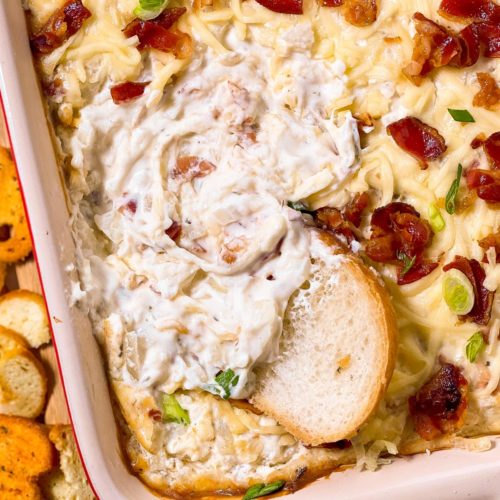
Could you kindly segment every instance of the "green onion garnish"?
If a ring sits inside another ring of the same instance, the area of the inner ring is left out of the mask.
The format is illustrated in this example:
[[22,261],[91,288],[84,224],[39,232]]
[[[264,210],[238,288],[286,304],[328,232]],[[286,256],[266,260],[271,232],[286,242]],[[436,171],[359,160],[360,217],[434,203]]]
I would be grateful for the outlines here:
[[256,484],[250,487],[245,494],[242,500],[251,500],[272,494],[282,489],[286,481],[280,480],[275,482],[267,484],[261,483]]
[[162,418],[164,422],[173,422],[185,425],[190,425],[190,418],[188,412],[183,408],[182,408],[174,395],[167,394],[163,394],[161,400]]
[[403,264],[403,269],[401,270],[400,277],[404,277],[413,266],[416,260],[416,255],[411,258],[406,254],[403,252],[398,251],[397,253],[397,257]]
[[456,109],[452,109],[448,108],[448,111],[452,117],[456,122],[463,122],[468,123],[475,122],[474,118],[469,111],[465,110]]
[[434,204],[430,204],[428,212],[429,216],[429,222],[434,233],[442,231],[445,227],[445,222],[443,218],[439,209]]
[[141,19],[145,21],[153,19],[159,16],[163,11],[167,7],[169,0],[139,0],[139,4],[134,10],[134,15]]
[[468,340],[466,346],[466,355],[468,360],[472,363],[474,363],[478,355],[485,345],[485,342],[483,336],[480,332],[475,332]]
[[458,165],[457,173],[456,177],[452,183],[446,197],[445,204],[446,211],[450,214],[454,214],[456,210],[456,199],[458,194],[462,172],[463,168],[461,164]]
[[444,299],[451,311],[458,315],[467,315],[473,308],[475,299],[473,286],[465,274],[457,269],[451,269],[445,273],[442,285]]
[[215,384],[209,384],[204,387],[205,390],[214,394],[218,395],[224,399],[227,399],[231,396],[232,388],[236,386],[239,380],[239,375],[236,375],[232,369],[228,369],[224,371],[219,373],[215,378]]

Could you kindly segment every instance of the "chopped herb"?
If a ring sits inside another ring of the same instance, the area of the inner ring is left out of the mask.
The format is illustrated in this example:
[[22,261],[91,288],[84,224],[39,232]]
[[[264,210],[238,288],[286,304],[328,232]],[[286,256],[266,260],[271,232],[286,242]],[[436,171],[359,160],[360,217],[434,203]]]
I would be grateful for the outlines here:
[[443,294],[445,301],[452,312],[458,315],[467,315],[473,308],[475,299],[473,285],[465,274],[459,270],[453,268],[446,272],[442,284]]
[[466,355],[468,360],[472,363],[474,363],[478,355],[485,345],[485,342],[483,336],[480,332],[476,332],[468,339],[466,347]]
[[189,413],[183,408],[182,408],[174,395],[167,394],[163,394],[161,399],[162,417],[163,422],[173,422],[178,423],[184,425],[190,425],[190,420]]
[[312,215],[315,212],[310,210],[301,202],[294,202],[288,201],[287,204],[288,207],[303,213]]
[[463,168],[461,164],[458,165],[457,173],[456,177],[452,183],[446,197],[445,204],[446,211],[450,214],[454,214],[456,210],[456,199],[458,194],[462,172]]
[[475,122],[475,120],[469,111],[465,110],[456,109],[452,109],[448,108],[448,111],[452,117],[456,122],[461,122],[470,123]]
[[397,258],[403,263],[403,269],[401,270],[400,277],[404,277],[413,266],[416,260],[416,255],[411,258],[406,254],[403,252],[399,252],[398,250],[397,254]]
[[232,388],[236,386],[239,380],[239,375],[236,375],[232,369],[228,369],[224,371],[219,373],[215,378],[216,384],[209,384],[205,386],[205,390],[214,394],[218,395],[224,399],[228,399],[231,395]]
[[445,222],[443,218],[439,209],[433,204],[431,204],[428,211],[429,217],[429,222],[435,234],[436,233],[442,231],[445,227]]
[[250,487],[245,494],[242,500],[253,500],[253,499],[265,496],[270,495],[277,492],[283,488],[286,481],[280,480],[275,482],[267,484],[261,483],[256,484]]
[[139,4],[134,10],[134,15],[141,19],[145,21],[153,19],[159,16],[163,11],[167,7],[169,0],[139,0]]

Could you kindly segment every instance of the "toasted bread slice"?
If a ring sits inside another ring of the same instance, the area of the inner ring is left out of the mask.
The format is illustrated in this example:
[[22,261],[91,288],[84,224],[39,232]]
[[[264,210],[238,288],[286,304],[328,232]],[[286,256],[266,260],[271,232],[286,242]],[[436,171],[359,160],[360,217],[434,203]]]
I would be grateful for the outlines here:
[[43,426],[27,418],[0,415],[0,470],[10,474],[14,477],[30,480],[37,480],[39,476],[51,470],[55,463],[55,451]]
[[59,453],[59,467],[43,478],[41,484],[44,495],[48,500],[91,500],[95,498],[89,486],[79,457],[71,428],[69,425],[54,425],[49,434],[49,438],[54,444]]
[[29,349],[29,345],[25,339],[22,336],[10,329],[0,326],[0,353],[18,348]]
[[47,388],[47,379],[43,365],[38,360],[31,352],[21,346],[8,351],[0,351],[0,413],[4,414],[30,418],[37,418],[43,410],[46,398]]
[[333,237],[314,231],[311,236],[313,240],[312,276],[308,285],[292,296],[286,312],[279,359],[257,371],[257,385],[252,401],[255,406],[278,421],[293,435],[304,443],[313,446],[352,437],[376,408],[385,391],[394,367],[397,337],[396,321],[388,294],[373,273],[364,266],[361,261],[345,252]]
[[15,331],[24,337],[31,347],[36,348],[50,341],[50,333],[48,320],[44,301],[42,296],[36,293],[25,290],[18,290],[8,293],[0,297],[0,325]]
[[41,491],[37,484],[33,480],[28,480],[13,473],[0,470],[0,498],[3,500],[42,500]]

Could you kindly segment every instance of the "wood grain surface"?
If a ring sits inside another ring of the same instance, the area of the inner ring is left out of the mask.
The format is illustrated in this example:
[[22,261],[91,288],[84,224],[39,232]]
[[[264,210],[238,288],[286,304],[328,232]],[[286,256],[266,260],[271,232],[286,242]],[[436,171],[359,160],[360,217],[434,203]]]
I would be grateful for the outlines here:
[[[50,424],[66,424],[70,422],[58,368],[55,351],[53,345],[47,345],[38,350],[47,371],[49,385],[48,390],[48,397],[45,415],[45,423]],[[18,264],[10,269],[7,281],[7,286],[11,289],[21,288],[40,293],[42,292],[36,265],[32,257],[29,257],[25,262]],[[0,110],[0,146],[9,147],[5,124],[3,115]]]

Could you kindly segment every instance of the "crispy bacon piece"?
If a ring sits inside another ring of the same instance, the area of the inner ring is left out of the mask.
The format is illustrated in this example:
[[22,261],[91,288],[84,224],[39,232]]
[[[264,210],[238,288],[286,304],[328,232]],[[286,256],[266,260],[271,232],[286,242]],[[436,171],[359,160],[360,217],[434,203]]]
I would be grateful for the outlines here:
[[485,22],[489,21],[499,23],[500,21],[500,6],[489,0],[443,0],[440,5],[438,12],[441,16],[454,21],[461,22],[468,21]]
[[358,193],[349,204],[345,207],[344,212],[343,210],[345,219],[358,228],[361,223],[361,219],[363,211],[367,208],[370,200],[368,193],[364,192],[365,193]]
[[486,140],[483,145],[484,150],[487,157],[490,165],[493,170],[500,170],[500,132],[496,132],[489,136]]
[[393,138],[398,145],[400,147],[419,161],[422,169],[427,169],[427,161],[435,160],[441,157],[447,148],[444,139],[435,128],[431,127],[415,117],[407,117],[392,123],[387,127],[387,131]]
[[484,57],[496,58],[500,57],[500,25],[489,22],[488,23],[474,23],[470,26],[474,26],[478,33],[480,41],[484,48]]
[[351,24],[358,27],[363,27],[371,25],[377,18],[378,11],[377,6],[377,0],[321,0],[322,6],[329,7],[338,7],[343,6],[342,13],[346,21]]
[[[497,233],[493,233],[487,236],[478,242],[480,247],[486,252],[491,248],[495,248],[496,258],[496,262],[500,264],[500,231],[495,232]],[[482,262],[488,262],[486,254]]]
[[376,0],[346,0],[343,7],[343,14],[346,21],[351,24],[358,27],[365,27],[371,25],[376,21],[378,12]]
[[348,205],[341,211],[335,208],[327,207],[321,208],[314,213],[314,219],[317,226],[325,230],[335,234],[344,236],[349,244],[354,240],[358,239],[352,227],[359,227],[361,223],[361,219],[363,212],[369,204],[369,195],[366,193],[358,193]]
[[457,38],[460,46],[460,50],[456,57],[451,60],[449,64],[454,67],[462,68],[469,67],[475,64],[479,60],[481,46],[480,43],[480,34],[477,25],[473,23],[460,31]]
[[81,0],[69,0],[53,14],[42,28],[30,38],[30,44],[33,52],[37,55],[45,55],[50,53],[63,44],[82,27],[84,21],[92,15],[90,11],[82,4]]
[[419,280],[424,277],[428,275],[438,267],[439,263],[426,260],[422,260],[422,261],[413,265],[410,270],[403,274],[402,271],[402,267],[399,267],[397,271],[397,285],[404,285],[412,283]]
[[490,319],[494,293],[488,290],[484,287],[484,282],[486,275],[484,270],[479,262],[474,259],[470,259],[460,256],[455,256],[455,260],[443,267],[443,271],[447,271],[451,269],[457,269],[465,274],[473,286],[475,299],[473,309],[466,315],[460,316],[461,319],[474,322],[481,325],[487,325]]
[[182,232],[182,228],[181,224],[180,224],[175,221],[174,220],[169,228],[165,230],[165,234],[175,241],[176,240],[180,237]]
[[490,204],[495,204],[500,203],[500,171],[496,170],[471,169],[467,171],[466,176],[467,187],[471,190],[475,190],[479,198],[480,198]]
[[456,37],[455,37],[444,28],[427,18],[419,12],[414,14],[413,18],[417,32],[414,39],[414,47],[412,57],[412,61],[403,69],[403,73],[416,84],[420,84],[421,78],[428,74],[435,68],[447,65],[460,51],[460,44]]
[[187,58],[191,55],[193,50],[191,37],[187,34],[179,31],[171,29],[177,20],[186,12],[186,8],[172,8],[166,10],[159,16],[153,20],[145,21],[136,19],[129,23],[123,31],[126,37],[138,36],[139,40],[138,48],[141,50],[151,48],[165,52],[171,52],[178,58],[183,59]]
[[[432,241],[433,233],[428,223],[420,218],[420,214],[410,205],[402,202],[394,202],[376,209],[372,215],[371,224],[372,233],[370,239],[366,244],[365,251],[368,257],[377,262],[389,263],[398,265],[397,276],[398,284],[402,285],[414,282],[429,274],[437,267],[438,263],[423,259],[423,253],[425,249]],[[404,263],[399,258],[403,254],[409,259],[416,259],[410,270],[403,274]]]
[[302,0],[257,0],[258,3],[269,10],[279,13],[286,14],[300,15],[303,14],[303,4]]
[[343,5],[345,1],[346,0],[322,0],[322,6],[329,7],[339,7]]
[[113,86],[110,90],[111,95],[114,103],[118,105],[129,102],[143,95],[145,88],[150,82],[125,82]]
[[208,161],[196,156],[182,156],[177,158],[176,167],[173,173],[175,177],[181,177],[185,181],[189,182],[198,177],[204,177],[216,169],[215,165]]
[[440,369],[415,395],[409,398],[409,411],[413,419],[416,432],[425,440],[432,440],[442,435],[456,431],[463,425],[467,404],[468,382],[457,367],[447,362]]
[[496,105],[500,100],[500,89],[497,83],[493,77],[489,73],[479,72],[477,74],[477,79],[480,86],[479,92],[474,96],[473,101],[473,105],[481,107],[488,109]]

